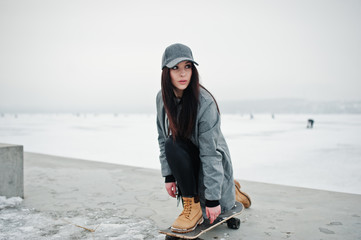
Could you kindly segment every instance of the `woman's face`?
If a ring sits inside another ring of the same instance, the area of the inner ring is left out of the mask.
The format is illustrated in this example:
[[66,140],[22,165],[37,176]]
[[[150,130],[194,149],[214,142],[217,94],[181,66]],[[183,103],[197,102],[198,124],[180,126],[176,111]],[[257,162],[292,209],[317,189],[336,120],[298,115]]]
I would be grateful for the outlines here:
[[175,96],[179,98],[183,96],[183,91],[187,88],[190,82],[192,74],[192,63],[188,61],[184,61],[177,64],[177,65],[170,69],[170,74],[172,85],[174,86],[174,90]]

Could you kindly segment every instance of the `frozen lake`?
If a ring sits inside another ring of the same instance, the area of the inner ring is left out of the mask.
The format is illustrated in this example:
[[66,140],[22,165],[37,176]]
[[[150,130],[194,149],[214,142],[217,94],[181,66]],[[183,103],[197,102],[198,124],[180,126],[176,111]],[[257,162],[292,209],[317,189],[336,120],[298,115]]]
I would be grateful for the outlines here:
[[[248,115],[232,115],[222,114],[222,130],[230,148],[234,169],[235,178],[263,182],[305,187],[318,189],[361,194],[361,115],[276,115],[273,120],[270,115],[255,115],[252,121]],[[113,163],[123,164],[156,169],[160,169],[155,115],[139,114],[122,115],[106,114],[17,114],[6,114],[0,116],[0,143],[22,144],[25,151]],[[314,129],[306,129],[308,118],[315,119]]]

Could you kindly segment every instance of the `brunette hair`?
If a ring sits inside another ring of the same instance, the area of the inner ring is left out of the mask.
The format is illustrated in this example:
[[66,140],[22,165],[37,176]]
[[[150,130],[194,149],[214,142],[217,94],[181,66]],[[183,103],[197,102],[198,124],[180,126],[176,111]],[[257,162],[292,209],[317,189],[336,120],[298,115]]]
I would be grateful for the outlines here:
[[[169,126],[168,131],[170,131],[174,140],[176,137],[185,138],[190,138],[196,120],[198,108],[200,87],[204,89],[211,95],[215,102],[217,107],[218,113],[219,111],[218,105],[212,94],[199,83],[199,75],[196,67],[192,63],[192,74],[190,82],[187,88],[183,92],[182,98],[180,103],[176,102],[176,97],[173,90],[175,88],[171,82],[170,69],[166,67],[163,68],[162,73],[161,82],[162,96],[165,110],[168,117],[169,122]],[[181,104],[180,112],[178,114],[178,104]]]

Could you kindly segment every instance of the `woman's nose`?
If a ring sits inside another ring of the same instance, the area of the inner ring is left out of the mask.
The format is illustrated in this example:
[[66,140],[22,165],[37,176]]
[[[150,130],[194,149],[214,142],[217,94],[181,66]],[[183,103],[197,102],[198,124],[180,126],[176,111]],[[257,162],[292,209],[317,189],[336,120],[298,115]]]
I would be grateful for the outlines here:
[[181,70],[180,75],[183,76],[185,75],[185,70],[183,70],[185,69]]

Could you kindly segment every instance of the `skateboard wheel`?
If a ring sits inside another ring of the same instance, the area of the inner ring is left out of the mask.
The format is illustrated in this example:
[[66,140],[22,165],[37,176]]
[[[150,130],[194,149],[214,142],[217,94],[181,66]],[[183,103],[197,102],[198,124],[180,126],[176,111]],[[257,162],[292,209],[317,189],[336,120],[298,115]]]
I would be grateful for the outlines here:
[[229,218],[231,219],[227,220],[227,224],[228,228],[233,229],[239,229],[240,225],[240,219],[236,218]]

